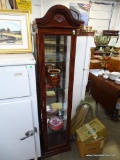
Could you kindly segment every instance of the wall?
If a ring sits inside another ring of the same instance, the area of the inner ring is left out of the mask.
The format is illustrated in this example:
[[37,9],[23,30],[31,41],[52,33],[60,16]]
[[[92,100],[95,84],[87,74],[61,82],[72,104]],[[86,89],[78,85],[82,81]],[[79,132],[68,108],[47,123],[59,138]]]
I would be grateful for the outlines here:
[[[112,12],[112,5],[92,5],[91,10],[89,14],[89,18],[92,18],[89,21],[88,25],[90,25],[94,27],[94,28],[92,29],[101,31],[106,29],[107,30],[109,25],[109,29],[113,30],[115,28],[115,24],[117,19],[118,12],[117,5],[113,10],[113,14],[111,14]],[[42,7],[43,6],[45,6],[41,8],[41,16],[44,16],[48,9],[52,6],[57,4],[61,4],[64,5],[69,8],[70,3],[89,3],[89,0],[65,0],[67,1],[61,0],[62,1],[56,0],[49,1],[45,0],[41,0]],[[114,3],[116,6],[117,2],[110,0],[108,0],[104,1],[100,0],[99,1],[95,0],[100,3],[100,2],[103,3],[112,3],[110,4]],[[95,18],[101,19],[105,19],[103,20],[101,20],[95,21]],[[110,19],[111,17],[110,26],[109,24],[109,20],[105,20],[108,19]],[[91,2],[96,2],[94,1],[93,1]],[[101,9],[101,13],[100,11]]]
[[[32,0],[32,14],[30,14],[31,22],[32,23],[35,18],[40,18],[41,16],[41,1],[39,0]],[[10,5],[9,4],[8,0],[6,0],[7,5],[7,9],[11,9]]]
[[[112,18],[113,21],[111,23],[112,27],[113,25],[115,30],[120,30],[120,2],[118,3],[117,4],[114,8]],[[116,18],[115,19],[115,17],[116,17]]]
[[[31,23],[32,23],[35,18],[40,18],[44,16],[48,9],[54,5],[59,4],[64,5],[69,8],[70,3],[89,3],[89,0],[65,0],[67,1],[61,0],[62,1],[58,0],[50,0],[52,1],[46,0],[32,0],[32,6]],[[117,20],[117,16],[119,12],[118,13],[120,6],[119,4],[119,6],[115,6],[115,9],[114,7],[112,16],[111,20],[110,27],[111,30],[115,28],[116,20]],[[99,25],[93,20],[89,20],[89,25],[94,26],[96,27],[93,29],[97,29],[96,28],[100,30],[107,29],[107,25],[106,28],[104,27],[105,25],[105,21],[104,20],[100,22],[100,24],[104,24],[104,25]],[[105,17],[103,16],[106,15],[107,11],[106,13],[104,12],[98,13],[96,14],[96,11],[91,11],[90,10],[89,17],[92,18],[96,17],[96,15],[98,15],[99,18],[99,14],[101,17]],[[110,0],[106,0],[105,2],[101,0],[97,0],[95,1],[106,3],[113,3],[118,4],[114,1]],[[10,4],[9,6],[8,0],[6,0],[7,4],[7,8],[10,9]],[[100,6],[100,5],[95,6],[96,10],[99,10]],[[108,10],[111,10],[107,8],[110,8],[106,6],[107,9]],[[104,9],[104,11],[106,10],[106,9]],[[93,0],[92,2],[94,2]],[[101,7],[103,8],[103,6]],[[92,8],[90,9],[92,10]],[[105,8],[105,5],[104,7]],[[109,18],[109,15],[108,16]]]

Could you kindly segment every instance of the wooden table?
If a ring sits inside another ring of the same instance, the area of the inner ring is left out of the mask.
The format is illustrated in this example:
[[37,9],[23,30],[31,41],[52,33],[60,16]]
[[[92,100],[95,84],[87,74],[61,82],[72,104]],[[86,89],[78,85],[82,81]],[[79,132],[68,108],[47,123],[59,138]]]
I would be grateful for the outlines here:
[[[101,76],[97,76],[97,74],[98,70],[92,69],[94,70],[90,70],[89,75],[89,79],[91,83],[91,94],[96,101],[97,102],[101,104],[105,109],[108,113],[113,115],[115,113],[115,109],[117,101],[117,100],[120,96],[120,85],[113,83],[115,82],[109,79],[105,79]],[[89,85],[89,84],[88,82],[87,89],[88,91]]]

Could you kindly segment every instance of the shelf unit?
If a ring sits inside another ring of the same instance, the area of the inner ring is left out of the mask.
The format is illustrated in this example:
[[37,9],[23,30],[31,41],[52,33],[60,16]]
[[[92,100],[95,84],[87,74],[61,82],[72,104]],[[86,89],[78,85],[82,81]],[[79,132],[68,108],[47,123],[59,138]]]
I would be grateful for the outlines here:
[[36,33],[35,44],[35,55],[37,63],[36,67],[37,77],[37,88],[38,102],[39,118],[41,126],[40,125],[41,131],[42,157],[45,157],[67,151],[71,149],[70,144],[70,125],[71,119],[72,99],[74,72],[75,55],[76,45],[77,31],[82,24],[83,26],[83,21],[78,21],[74,19],[69,9],[62,5],[56,5],[51,7],[43,18],[39,18],[34,21],[33,25],[33,29]]

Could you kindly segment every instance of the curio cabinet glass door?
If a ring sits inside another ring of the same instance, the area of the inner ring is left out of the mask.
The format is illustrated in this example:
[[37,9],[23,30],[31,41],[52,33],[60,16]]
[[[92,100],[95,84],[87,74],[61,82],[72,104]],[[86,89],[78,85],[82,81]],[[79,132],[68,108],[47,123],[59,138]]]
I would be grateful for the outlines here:
[[83,22],[75,20],[67,7],[60,5],[55,6],[51,7],[43,18],[39,18],[34,21],[33,27],[36,32],[36,46],[37,76],[37,86],[38,102],[39,118],[41,130],[41,140],[42,144],[41,145],[43,158],[44,157],[70,150],[69,137],[70,139],[70,123],[71,119],[72,99],[73,86],[74,76],[74,68],[76,45],[76,39],[77,35],[76,34],[77,30]]

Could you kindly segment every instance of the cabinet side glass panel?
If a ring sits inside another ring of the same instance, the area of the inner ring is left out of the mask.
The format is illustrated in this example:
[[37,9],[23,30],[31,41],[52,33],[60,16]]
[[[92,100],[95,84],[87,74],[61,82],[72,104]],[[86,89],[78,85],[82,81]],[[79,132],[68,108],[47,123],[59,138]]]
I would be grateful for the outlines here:
[[67,119],[68,99],[68,93],[69,77],[69,73],[70,53],[71,36],[61,35],[45,35],[44,38],[44,42],[45,62],[45,68],[46,80],[45,78],[46,84],[46,102],[47,126],[48,144],[48,148],[55,147],[66,143],[66,125]]

